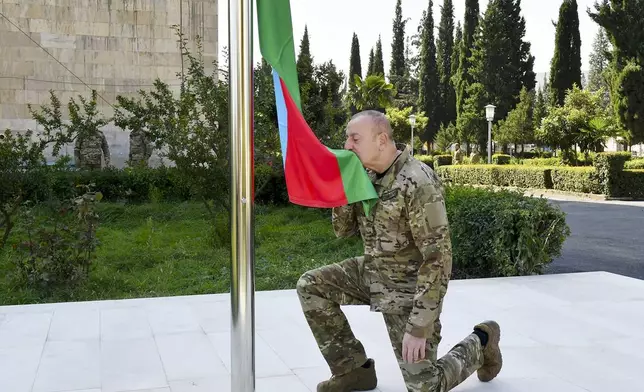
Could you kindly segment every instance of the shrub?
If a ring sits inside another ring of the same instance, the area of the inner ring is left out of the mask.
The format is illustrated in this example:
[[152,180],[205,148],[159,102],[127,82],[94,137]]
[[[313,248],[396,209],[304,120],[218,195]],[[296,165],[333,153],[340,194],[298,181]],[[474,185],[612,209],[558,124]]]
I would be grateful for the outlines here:
[[61,199],[78,196],[78,192],[73,190],[79,185],[93,183],[93,188],[101,192],[105,201],[137,203],[151,201],[181,201],[193,198],[193,192],[189,182],[175,167],[160,167],[158,168],[129,168],[121,169],[111,168],[89,171],[82,170],[74,171],[55,171],[51,172],[52,184],[52,192],[56,197]]
[[576,152],[569,149],[568,149],[561,151],[561,152],[560,156],[563,164],[566,165],[573,166],[577,164],[577,157],[578,157]]
[[639,158],[641,159],[636,159],[627,161],[625,164],[625,169],[629,170],[638,169],[644,169],[644,158]]
[[576,165],[579,166],[592,166],[594,162],[597,155],[597,153],[591,152],[590,151],[587,155],[586,153],[578,152],[577,154]]
[[523,161],[521,158],[513,157],[512,157],[509,164],[512,165],[518,165],[522,164],[522,160]]
[[12,258],[21,278],[30,286],[46,293],[55,288],[72,286],[85,280],[88,276],[98,243],[96,232],[98,225],[98,215],[95,211],[95,204],[101,201],[102,195],[98,192],[92,192],[88,190],[82,196],[60,202],[53,200],[42,205],[50,213],[43,215],[37,214],[39,207],[26,208],[22,211],[21,232],[13,246]]
[[415,156],[415,158],[420,161],[432,168],[434,167],[434,157],[431,155],[419,155]]
[[631,154],[627,152],[619,152],[615,153],[598,153],[595,159],[594,165],[597,171],[599,181],[602,185],[602,193],[608,196],[617,196],[619,186],[618,181],[619,174],[624,168],[625,162],[631,159]]
[[[138,167],[124,169],[108,168],[101,170],[59,170],[45,169],[43,173],[31,172],[20,175],[15,181],[20,181],[22,189],[25,189],[25,200],[36,202],[45,202],[51,197],[61,200],[80,196],[84,193],[79,186],[93,184],[93,188],[102,193],[104,201],[134,203],[196,200],[199,196],[194,190],[191,182],[182,175],[180,171],[173,167],[148,168]],[[288,200],[282,166],[273,167],[267,164],[258,164],[255,169],[255,198],[257,203],[274,204],[285,204]]]
[[441,166],[452,165],[452,156],[450,155],[438,155],[434,156],[434,168],[437,168]]
[[69,142],[68,135],[63,132],[58,132],[54,123],[45,126],[37,140],[33,140],[33,131],[15,134],[9,130],[5,130],[0,141],[0,228],[1,232],[0,239],[0,249],[4,248],[11,232],[16,223],[16,219],[24,202],[28,200],[31,195],[37,195],[42,198],[46,198],[49,190],[47,168],[44,164],[44,150],[50,146],[54,155],[56,155],[64,143]]
[[255,169],[255,185],[256,189],[255,196],[255,200],[257,203],[277,205],[283,205],[289,201],[283,169],[280,167],[274,167],[267,164],[258,164]]
[[552,186],[549,168],[539,167],[525,167],[518,165],[470,165],[468,166],[451,166],[439,168],[437,172],[441,177],[447,181],[457,184],[500,186],[509,186],[523,188],[530,188],[547,189]]
[[510,162],[512,158],[510,155],[502,154],[494,154],[492,157],[492,163],[498,165],[505,165],[510,164]]
[[190,184],[190,192],[203,202],[211,214],[215,214],[219,206],[230,212],[230,143],[228,94],[229,90],[226,78],[218,78],[209,69],[203,58],[203,46],[197,41],[196,53],[192,52],[188,46],[188,42],[179,29],[175,27],[179,45],[186,62],[186,72],[179,74],[181,89],[175,92],[166,81],[157,80],[149,90],[141,90],[136,97],[118,96],[115,117],[120,126],[133,130],[145,129],[146,135],[158,151],[161,157],[174,163],[176,170],[184,180]]
[[532,151],[516,152],[515,156],[522,159],[527,159],[546,158],[551,158],[553,155],[553,153],[548,151],[543,151],[535,150],[537,151]]
[[602,189],[596,170],[592,167],[556,167],[551,170],[553,189],[561,191],[577,192],[599,194],[601,193]]
[[560,158],[556,157],[552,158],[539,158],[520,160],[520,164],[528,166],[563,166],[563,164]]
[[620,197],[638,199],[644,199],[644,169],[636,169],[634,170],[625,170],[619,173],[617,178],[613,186],[613,197]]
[[525,197],[518,193],[506,191],[492,192],[481,189],[449,186],[446,193],[446,203],[451,230],[453,249],[453,278],[472,278],[538,274],[560,254],[566,237],[570,235],[570,231],[565,221],[565,215],[559,208],[548,203],[545,199]]
[[533,151],[526,151],[522,152],[518,152],[514,155],[518,158],[523,159],[529,159],[538,158],[539,154],[537,152]]

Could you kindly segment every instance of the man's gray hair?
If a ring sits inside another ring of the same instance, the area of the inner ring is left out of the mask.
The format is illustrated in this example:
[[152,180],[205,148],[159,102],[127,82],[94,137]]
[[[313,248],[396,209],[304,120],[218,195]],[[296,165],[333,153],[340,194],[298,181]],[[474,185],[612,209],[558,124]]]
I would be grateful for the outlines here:
[[390,123],[385,114],[375,110],[365,110],[352,115],[351,121],[357,120],[357,119],[365,117],[369,118],[369,119],[373,125],[372,130],[374,133],[374,137],[381,133],[386,133],[391,142],[394,142],[393,135],[393,131]]

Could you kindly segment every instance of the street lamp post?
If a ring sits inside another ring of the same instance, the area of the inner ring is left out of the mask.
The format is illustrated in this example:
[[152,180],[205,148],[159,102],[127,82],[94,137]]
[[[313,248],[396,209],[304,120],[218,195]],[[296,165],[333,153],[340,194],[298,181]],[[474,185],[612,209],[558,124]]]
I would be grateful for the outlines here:
[[494,117],[495,106],[490,104],[485,107],[486,111],[486,118],[488,122],[488,164],[492,164],[492,140],[491,136],[492,124]]
[[408,119],[411,126],[411,154],[413,157],[414,146],[413,148],[414,138],[414,128],[416,121],[416,116],[413,114],[411,114]]

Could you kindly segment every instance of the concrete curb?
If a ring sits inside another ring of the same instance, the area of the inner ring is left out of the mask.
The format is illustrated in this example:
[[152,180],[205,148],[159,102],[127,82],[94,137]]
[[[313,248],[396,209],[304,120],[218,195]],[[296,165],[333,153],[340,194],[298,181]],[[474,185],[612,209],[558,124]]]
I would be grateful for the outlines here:
[[534,196],[538,193],[544,197],[554,197],[558,196],[582,199],[596,201],[606,201],[611,199],[602,194],[591,194],[575,192],[565,191],[552,190],[548,189],[528,189],[524,190],[525,194],[530,196]]

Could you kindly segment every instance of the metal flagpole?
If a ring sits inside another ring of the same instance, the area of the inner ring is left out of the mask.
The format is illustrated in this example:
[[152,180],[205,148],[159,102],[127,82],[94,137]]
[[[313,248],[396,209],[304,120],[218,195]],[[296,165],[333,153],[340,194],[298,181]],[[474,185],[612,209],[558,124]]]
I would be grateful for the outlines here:
[[251,392],[255,391],[254,328],[254,246],[253,209],[254,201],[253,188],[254,184],[253,161],[253,67],[252,52],[253,0],[229,0],[229,110],[231,173],[231,259],[232,263],[231,286],[231,382],[232,392]]

